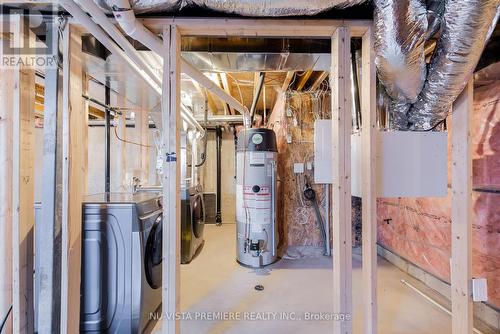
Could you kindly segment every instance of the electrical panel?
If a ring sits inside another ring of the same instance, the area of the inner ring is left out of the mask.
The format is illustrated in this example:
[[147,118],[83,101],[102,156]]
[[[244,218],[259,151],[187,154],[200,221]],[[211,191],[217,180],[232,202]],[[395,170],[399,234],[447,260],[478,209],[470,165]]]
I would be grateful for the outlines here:
[[333,182],[333,169],[332,140],[332,129],[331,125],[332,121],[328,119],[322,119],[314,121],[314,182],[320,184],[329,184]]

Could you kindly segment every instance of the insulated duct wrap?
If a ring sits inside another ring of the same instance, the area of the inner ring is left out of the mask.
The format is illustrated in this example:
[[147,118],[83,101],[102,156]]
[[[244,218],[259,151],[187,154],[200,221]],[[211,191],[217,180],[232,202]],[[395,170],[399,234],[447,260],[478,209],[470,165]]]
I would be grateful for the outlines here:
[[426,73],[424,47],[428,32],[428,24],[427,11],[424,3],[420,0],[375,0],[375,10],[374,14],[375,22],[374,28],[375,40],[374,46],[376,54],[375,60],[378,71],[378,75],[392,101],[389,108],[392,118],[393,127],[397,129],[406,129],[408,123],[406,115],[411,103],[415,102],[424,84]]
[[465,0],[457,1],[447,0],[445,4],[445,12],[442,23],[442,32],[436,47],[436,51],[430,63],[427,79],[417,101],[410,109],[408,113],[408,120],[412,125],[411,130],[428,130],[433,128],[447,116],[453,102],[465,87],[475,68],[487,41],[496,24],[498,17],[498,9],[500,0]]
[[[168,12],[172,12],[177,11],[185,7],[202,7],[217,11],[247,16],[291,16],[314,15],[333,8],[344,8],[356,5],[365,2],[365,0],[297,0],[293,1],[285,0],[130,0],[131,8],[137,13]],[[111,9],[111,0],[96,0],[101,6],[107,10]]]

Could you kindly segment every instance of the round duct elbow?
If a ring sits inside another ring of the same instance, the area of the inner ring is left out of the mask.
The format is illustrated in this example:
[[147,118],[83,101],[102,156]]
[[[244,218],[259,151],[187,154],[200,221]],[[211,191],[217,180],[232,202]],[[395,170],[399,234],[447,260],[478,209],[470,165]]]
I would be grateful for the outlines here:
[[379,77],[392,101],[388,106],[393,128],[405,130],[408,126],[406,113],[411,103],[415,102],[424,84],[426,73],[425,55],[424,48],[428,33],[428,14],[424,3],[419,0],[375,0],[375,23],[374,27],[375,41],[374,45],[376,56],[375,61]]
[[428,130],[433,128],[439,123],[446,118],[454,101],[465,87],[475,68],[490,34],[498,19],[498,12],[500,0],[464,0],[460,1],[445,1],[445,12],[442,24],[442,32],[436,47],[436,51],[430,63],[427,79],[417,101],[409,110],[408,117],[412,130]]

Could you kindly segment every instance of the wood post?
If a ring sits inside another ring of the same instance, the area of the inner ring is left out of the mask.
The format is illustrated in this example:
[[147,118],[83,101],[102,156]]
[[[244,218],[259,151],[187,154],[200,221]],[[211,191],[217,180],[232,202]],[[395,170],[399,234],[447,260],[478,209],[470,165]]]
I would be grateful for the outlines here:
[[0,184],[0,218],[0,235],[4,236],[2,242],[0,242],[0,316],[4,317],[10,314],[5,322],[4,329],[6,333],[13,333],[12,322],[12,249],[12,216],[12,189],[13,185],[12,174],[12,149],[13,145],[12,140],[12,121],[13,113],[12,98],[14,70],[8,69],[0,69],[0,179],[3,180]]
[[13,323],[14,333],[32,333],[34,328],[33,288],[34,248],[34,114],[34,94],[35,78],[34,69],[21,69],[15,71],[14,85],[13,132],[13,179],[12,197],[13,213],[12,217],[13,233]]
[[73,333],[78,332],[80,319],[80,291],[82,206],[83,198],[87,191],[87,176],[86,155],[88,120],[88,115],[84,107],[85,103],[82,97],[83,90],[82,53],[81,33],[71,24],[66,24],[63,34],[63,97],[62,130],[63,157],[62,162],[63,173],[62,204],[62,253],[61,288],[61,333]]
[[179,310],[180,276],[180,168],[180,132],[181,128],[180,105],[180,33],[175,25],[167,25],[163,31],[163,39],[164,51],[163,58],[162,109],[163,131],[163,199],[164,203],[163,222],[163,247],[162,272],[163,276],[162,289],[162,306],[163,310],[162,327],[162,333],[175,334],[180,332],[180,322],[175,317]]
[[[0,68],[0,176],[2,181],[0,185],[0,230],[4,239],[0,244],[1,263],[0,270],[0,299],[1,321],[8,315],[4,331],[16,333],[32,333],[34,329],[33,288],[34,204],[34,139],[35,73],[33,68],[25,67],[21,65],[10,68]],[[34,35],[25,29],[22,17],[13,15],[10,19],[9,26],[14,37],[33,41]],[[10,43],[6,39],[1,43]]]
[[453,105],[451,138],[452,146],[452,210],[451,217],[452,223],[451,230],[451,289],[452,311],[452,334],[467,334],[472,333],[473,323],[472,280],[472,189],[472,163],[471,150],[470,121],[473,110],[473,83],[471,79]]
[[361,133],[362,151],[361,162],[362,160],[362,281],[364,301],[364,334],[373,334],[377,333],[377,250],[376,246],[377,236],[376,193],[376,137],[377,133],[376,124],[376,107],[375,80],[376,76],[374,60],[373,41],[372,30],[368,29],[362,37],[362,72],[361,95],[362,129]]
[[350,166],[352,119],[350,97],[350,31],[348,27],[338,27],[332,37],[331,67],[330,78],[332,90],[331,105],[333,161],[333,206],[332,213],[333,239],[334,313],[341,314],[350,318],[343,321],[334,321],[334,333],[352,334],[352,250],[351,195],[351,164]]
[[1,132],[0,147],[2,159],[0,170],[2,181],[0,193],[2,203],[0,211],[0,223],[4,238],[2,245],[2,258],[3,264],[1,269],[2,291],[2,317],[6,316],[12,305],[11,315],[8,319],[5,328],[17,333],[33,333],[34,316],[33,311],[33,286],[34,204],[34,89],[35,82],[34,70],[18,67],[11,69],[2,69],[0,79],[1,83],[0,88],[0,126]]

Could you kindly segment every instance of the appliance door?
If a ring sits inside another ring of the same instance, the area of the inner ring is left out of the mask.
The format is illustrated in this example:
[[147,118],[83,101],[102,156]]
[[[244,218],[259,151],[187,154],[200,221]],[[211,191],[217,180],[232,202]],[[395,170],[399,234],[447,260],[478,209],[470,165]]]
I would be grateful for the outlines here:
[[147,238],[145,249],[144,258],[144,262],[146,279],[151,288],[156,289],[161,287],[162,283],[162,221],[163,216],[161,214],[156,217],[152,227]]
[[201,193],[192,196],[191,201],[191,212],[192,226],[193,232],[196,238],[201,238],[203,235],[205,217],[203,197]]

